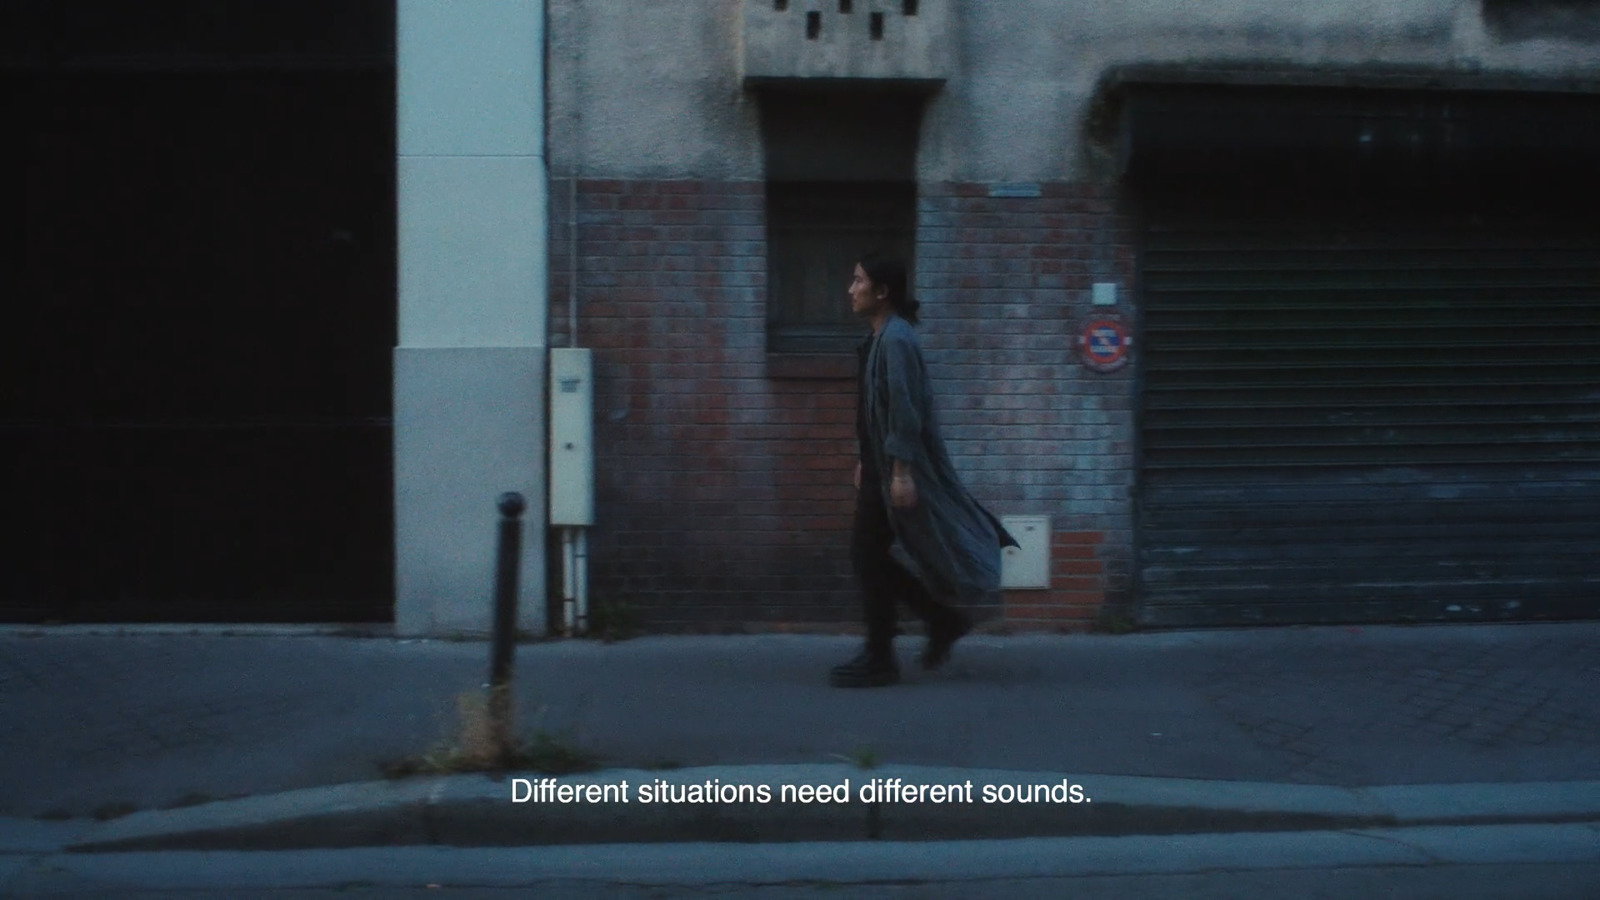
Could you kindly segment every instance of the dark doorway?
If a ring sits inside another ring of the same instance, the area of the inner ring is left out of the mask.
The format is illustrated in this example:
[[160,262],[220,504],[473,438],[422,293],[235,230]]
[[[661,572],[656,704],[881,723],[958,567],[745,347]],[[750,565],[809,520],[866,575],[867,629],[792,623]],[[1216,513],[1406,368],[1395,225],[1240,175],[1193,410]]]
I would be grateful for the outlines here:
[[2,84],[22,123],[19,201],[23,257],[13,271],[0,393],[0,463],[5,473],[5,532],[14,535],[0,582],[0,618],[12,621],[362,621],[392,616],[391,355],[395,340],[393,2],[275,3],[207,1],[132,5],[103,2],[25,3],[12,7]]

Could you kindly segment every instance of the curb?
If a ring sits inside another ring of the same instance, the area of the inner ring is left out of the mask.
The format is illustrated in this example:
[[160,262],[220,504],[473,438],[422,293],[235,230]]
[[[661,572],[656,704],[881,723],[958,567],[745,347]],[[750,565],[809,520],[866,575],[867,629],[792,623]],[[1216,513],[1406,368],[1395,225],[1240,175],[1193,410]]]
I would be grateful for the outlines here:
[[[841,764],[722,766],[666,771],[620,770],[555,778],[534,774],[444,776],[395,782],[365,782],[211,803],[182,809],[136,813],[80,831],[66,849],[76,852],[152,850],[277,850],[421,845],[484,846],[681,842],[906,841],[1325,830],[1408,826],[1600,821],[1600,781],[1345,787],[889,765],[867,770]],[[904,785],[972,785],[972,802],[861,802],[861,790],[875,779],[897,779]],[[737,790],[738,785],[768,786],[770,802],[640,802],[640,786],[684,792],[694,786]],[[533,787],[612,790],[609,802],[512,801],[513,788],[527,794]],[[848,802],[782,801],[783,787],[839,786],[849,781]],[[1005,787],[1053,786],[1056,802],[999,803]],[[1081,785],[1085,802],[1070,802],[1070,785]],[[984,787],[995,789],[994,802],[983,802]],[[617,802],[625,782],[630,802]]]

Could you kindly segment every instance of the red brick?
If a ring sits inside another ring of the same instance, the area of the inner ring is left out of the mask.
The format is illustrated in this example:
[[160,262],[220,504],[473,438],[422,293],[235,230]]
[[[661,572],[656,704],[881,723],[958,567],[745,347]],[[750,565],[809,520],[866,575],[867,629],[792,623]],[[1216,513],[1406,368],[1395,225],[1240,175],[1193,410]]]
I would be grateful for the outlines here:
[[693,180],[676,180],[656,183],[656,190],[663,194],[681,194],[698,195],[704,193],[714,193],[716,189],[715,183],[710,183]]
[[1104,532],[1081,532],[1059,531],[1053,535],[1053,542],[1058,545],[1102,544],[1104,540]]
[[1052,590],[1051,595],[1056,601],[1065,604],[1097,607],[1103,604],[1105,600],[1105,593],[1100,590]]
[[1092,618],[1094,614],[1092,610],[1060,604],[1007,604],[1004,609],[1005,618],[1009,620],[1018,619],[1037,619],[1052,620]]
[[1052,605],[1037,605],[1007,604],[1004,609],[1006,619],[1050,619],[1067,618],[1066,611],[1063,607]]
[[[808,614],[853,623],[859,616],[848,560],[855,391],[852,379],[791,381],[768,379],[763,340],[766,283],[761,181],[579,181],[579,334],[598,354],[596,419],[603,523],[627,523],[626,534],[595,529],[591,574],[595,590],[627,590],[652,622],[799,620]],[[1066,499],[1066,487],[1084,478],[1101,485],[1105,465],[1046,482],[1044,495],[1061,501],[1023,503],[1023,472],[1061,469],[1061,456],[1125,455],[1132,436],[1111,426],[1077,428],[1082,393],[1093,390],[1108,413],[1131,409],[1129,400],[1060,358],[1083,306],[1051,288],[1048,303],[1031,294],[1037,275],[1049,275],[1076,292],[1109,273],[1132,289],[1132,220],[1112,209],[1110,194],[1083,186],[1046,184],[1042,199],[989,199],[987,184],[924,184],[925,215],[939,215],[948,244],[924,245],[920,258],[947,262],[918,276],[931,306],[924,340],[940,383],[942,409],[952,426],[981,429],[958,454],[963,459],[999,456],[1002,467],[976,469],[975,491],[1015,509],[1091,523],[1098,514]],[[1018,608],[1057,628],[1074,627],[1103,604],[1104,530],[1060,533],[1051,541],[1056,591],[1014,593]],[[565,265],[552,264],[552,334],[565,334]],[[559,228],[552,230],[553,260],[565,260],[567,235]],[[1113,262],[1114,272],[1090,271],[1094,260]]]

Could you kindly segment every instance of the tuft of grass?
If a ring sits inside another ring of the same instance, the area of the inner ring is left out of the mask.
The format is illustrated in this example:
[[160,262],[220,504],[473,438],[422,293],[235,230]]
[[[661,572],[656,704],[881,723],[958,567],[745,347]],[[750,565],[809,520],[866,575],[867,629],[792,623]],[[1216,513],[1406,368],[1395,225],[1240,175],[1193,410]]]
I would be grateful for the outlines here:
[[882,763],[877,751],[869,745],[862,745],[848,754],[834,754],[834,758],[850,763],[864,770],[874,769]]
[[511,769],[531,771],[554,775],[590,772],[601,768],[601,760],[598,755],[556,736],[540,731],[533,734],[530,740],[520,742],[513,750],[510,757]]
[[1132,618],[1120,613],[1109,611],[1102,611],[1092,622],[1092,631],[1103,634],[1122,635],[1131,633],[1137,630],[1137,624]]
[[590,605],[588,626],[590,635],[606,643],[630,639],[642,633],[641,618],[636,608],[626,601],[612,598],[598,600]]
[[383,763],[381,769],[385,777],[395,779],[423,775],[458,774],[479,772],[500,773],[511,771],[527,771],[550,775],[572,774],[596,771],[602,767],[599,755],[546,732],[535,732],[531,737],[517,741],[507,754],[487,757],[462,750],[456,747],[441,747],[422,755]]
[[594,771],[601,768],[601,757],[562,737],[538,729],[526,738],[513,738],[505,749],[499,746],[490,712],[489,698],[483,694],[468,692],[457,697],[458,724],[456,740],[439,745],[422,755],[380,763],[380,770],[386,778],[395,779],[413,776],[483,772],[530,771],[553,775]]

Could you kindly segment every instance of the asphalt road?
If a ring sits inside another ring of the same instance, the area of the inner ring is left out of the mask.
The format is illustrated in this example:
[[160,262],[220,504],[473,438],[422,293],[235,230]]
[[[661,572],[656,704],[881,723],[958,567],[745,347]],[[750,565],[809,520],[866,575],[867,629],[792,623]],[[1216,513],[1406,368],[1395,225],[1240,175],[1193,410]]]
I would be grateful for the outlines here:
[[1321,832],[910,843],[793,844],[675,844],[500,848],[383,848],[345,851],[80,854],[48,852],[0,857],[0,895],[20,897],[348,898],[352,897],[453,898],[665,898],[744,897],[768,900],[811,898],[1007,898],[1233,898],[1464,900],[1592,900],[1600,895],[1600,823]]

